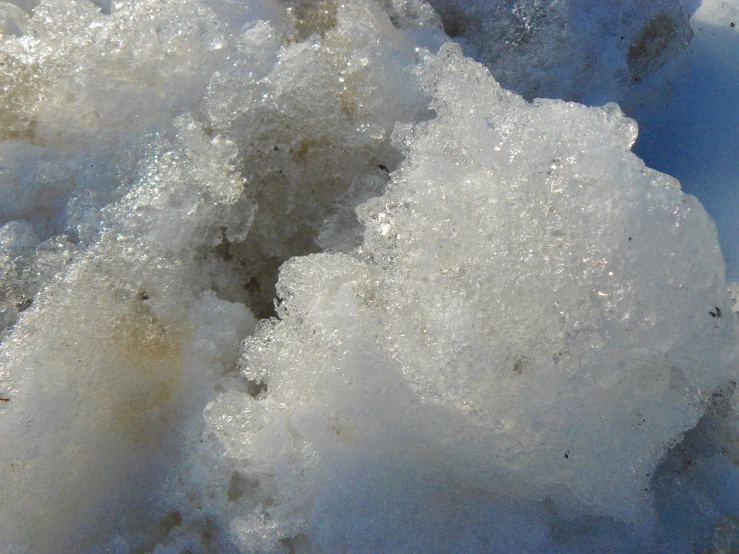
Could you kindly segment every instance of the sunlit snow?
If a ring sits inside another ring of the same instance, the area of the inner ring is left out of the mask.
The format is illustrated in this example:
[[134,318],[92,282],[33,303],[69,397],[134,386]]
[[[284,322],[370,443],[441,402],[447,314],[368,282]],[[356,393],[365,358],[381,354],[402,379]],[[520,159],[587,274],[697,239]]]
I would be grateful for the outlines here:
[[739,201],[739,3],[735,0],[428,0],[19,0],[0,3],[0,487],[0,552],[20,553],[662,552],[727,553],[739,550],[739,403],[735,397],[739,349],[736,321],[739,257],[735,220]]

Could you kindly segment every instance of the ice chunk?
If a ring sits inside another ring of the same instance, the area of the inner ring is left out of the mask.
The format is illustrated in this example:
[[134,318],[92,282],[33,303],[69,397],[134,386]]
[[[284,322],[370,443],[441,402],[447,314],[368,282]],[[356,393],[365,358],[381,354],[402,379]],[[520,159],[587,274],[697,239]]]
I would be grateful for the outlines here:
[[410,157],[385,196],[362,206],[360,213],[367,223],[366,246],[377,262],[388,267],[386,301],[396,315],[386,316],[387,348],[396,353],[404,373],[420,397],[459,410],[496,433],[495,460],[524,476],[531,487],[563,485],[592,510],[623,519],[634,518],[651,473],[670,442],[697,422],[706,394],[733,376],[734,321],[725,317],[730,303],[723,284],[723,263],[712,223],[695,199],[681,193],[675,180],[647,169],[629,150],[636,137],[635,125],[612,106],[597,111],[559,101],[538,101],[531,106],[497,87],[479,66],[459,60],[458,54],[448,47],[429,68],[438,117],[425,128],[409,130],[400,138],[406,141]]
[[[694,198],[681,192],[676,180],[648,169],[631,151],[637,128],[615,105],[595,109],[559,101],[528,102],[500,87],[483,66],[462,57],[458,45],[446,44],[423,72],[436,119],[396,130],[396,139],[407,156],[383,195],[357,208],[366,228],[363,246],[351,255],[324,254],[294,259],[284,265],[278,286],[280,320],[264,322],[247,341],[241,363],[246,378],[264,384],[258,395],[226,393],[205,410],[208,428],[220,438],[225,455],[276,502],[248,510],[233,531],[248,545],[251,536],[270,537],[273,542],[299,530],[320,550],[332,510],[342,510],[342,497],[361,495],[350,476],[370,471],[374,495],[387,500],[381,509],[394,510],[398,474],[413,473],[414,490],[406,492],[409,503],[417,502],[439,478],[490,494],[489,508],[504,498],[553,502],[558,518],[601,515],[630,523],[634,538],[647,532],[652,509],[651,476],[669,448],[698,422],[715,391],[735,376],[735,331],[714,225]],[[328,485],[339,480],[348,491]],[[255,513],[269,514],[261,523]]]

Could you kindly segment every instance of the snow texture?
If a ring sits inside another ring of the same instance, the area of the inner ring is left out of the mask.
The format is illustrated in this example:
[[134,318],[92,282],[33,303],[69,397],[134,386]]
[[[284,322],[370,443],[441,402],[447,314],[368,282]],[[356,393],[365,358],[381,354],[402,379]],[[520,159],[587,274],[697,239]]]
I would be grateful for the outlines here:
[[506,88],[517,92],[530,100],[537,97],[558,98],[599,105],[612,101],[620,101],[632,86],[657,70],[687,47],[693,34],[689,21],[690,13],[695,10],[694,3],[677,0],[627,0],[620,2],[593,2],[585,0],[431,0],[430,4],[438,10],[446,32],[459,41],[468,53],[489,67],[494,77]]
[[695,33],[688,50],[660,75],[642,85],[626,109],[640,120],[641,134],[634,151],[651,166],[675,176],[687,191],[699,198],[716,222],[722,249],[726,260],[728,280],[739,281],[739,235],[736,224],[739,214],[739,164],[737,160],[738,131],[734,123],[739,116],[739,7],[736,2],[705,0],[691,21]]
[[[669,447],[698,422],[711,396],[735,374],[735,333],[731,313],[714,226],[695,199],[682,193],[673,179],[649,170],[629,151],[637,131],[613,104],[598,110],[555,100],[530,104],[499,87],[482,66],[463,58],[457,48],[446,45],[423,73],[436,115],[432,121],[395,132],[407,156],[384,195],[357,208],[366,225],[365,240],[356,257],[330,253],[292,261],[284,265],[278,285],[280,322],[263,323],[243,350],[242,371],[268,388],[257,400],[228,393],[206,409],[206,419],[221,439],[228,455],[243,461],[242,472],[260,482],[285,471],[270,511],[298,513],[315,492],[302,490],[316,477],[299,478],[371,444],[374,456],[424,460],[424,470],[488,493],[530,500],[552,499],[567,518],[585,513],[646,526],[651,509],[650,478]],[[387,441],[366,416],[380,411],[404,438]],[[269,455],[277,444],[290,449]],[[295,521],[289,532],[303,531]]]
[[[0,477],[0,553],[386,552],[733,552],[739,543],[739,404],[734,394],[737,372],[737,304],[736,259],[732,241],[736,132],[730,128],[738,89],[732,68],[737,2],[526,0],[138,0],[18,0],[0,3]],[[720,229],[674,178],[649,168],[633,152],[637,126],[614,102],[646,129],[635,150],[705,200]],[[725,91],[704,110],[709,87]]]

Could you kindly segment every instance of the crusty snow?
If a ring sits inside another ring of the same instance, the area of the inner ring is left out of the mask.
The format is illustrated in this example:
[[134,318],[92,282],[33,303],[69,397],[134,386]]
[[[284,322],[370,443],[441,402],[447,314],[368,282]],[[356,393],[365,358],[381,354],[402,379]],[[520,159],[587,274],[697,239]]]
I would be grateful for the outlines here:
[[739,6],[738,1],[379,0],[21,0],[0,3],[0,457],[0,553],[670,552],[734,553],[739,547],[739,402],[734,396],[739,361],[736,209]]

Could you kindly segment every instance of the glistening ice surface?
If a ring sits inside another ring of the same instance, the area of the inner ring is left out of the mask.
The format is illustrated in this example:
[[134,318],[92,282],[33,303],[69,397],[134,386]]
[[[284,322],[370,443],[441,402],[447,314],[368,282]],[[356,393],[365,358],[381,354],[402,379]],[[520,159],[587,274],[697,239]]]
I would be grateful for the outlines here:
[[621,102],[657,135],[662,112],[648,106],[681,86],[679,66],[695,53],[696,22],[731,17],[732,3],[538,1],[445,2],[352,0],[68,2],[2,2],[0,169],[1,359],[0,374],[0,551],[12,553],[389,552],[735,552],[739,544],[739,406],[734,396],[737,372],[736,284],[725,282],[725,264],[713,221],[674,178],[649,168],[631,151],[639,130],[613,101]]

